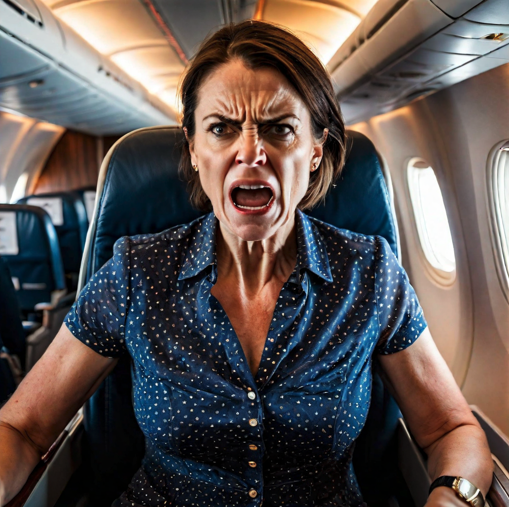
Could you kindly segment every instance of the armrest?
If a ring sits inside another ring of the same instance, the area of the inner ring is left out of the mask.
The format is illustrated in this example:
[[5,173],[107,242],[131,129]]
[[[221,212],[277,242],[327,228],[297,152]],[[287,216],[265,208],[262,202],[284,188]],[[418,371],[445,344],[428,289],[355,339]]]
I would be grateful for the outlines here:
[[[414,441],[403,419],[399,419],[397,432],[398,444],[398,463],[416,505],[421,506],[425,504],[428,494],[428,490],[431,482],[427,470],[427,458]],[[493,481],[487,496],[487,506],[498,507],[509,507],[509,473],[506,466],[509,462],[509,440],[505,434],[490,421],[476,406],[471,406],[472,411],[486,433],[495,466]]]
[[[83,418],[82,410],[80,410],[70,422],[38,464],[32,472],[21,490],[5,507],[20,507],[32,505],[31,499],[37,491],[36,490],[41,483],[44,475],[53,464],[60,456],[61,460],[63,451],[70,451],[70,439],[82,422]],[[47,491],[45,496],[54,498],[55,502],[66,484],[64,484],[59,491]],[[68,477],[63,479],[67,481],[77,465],[68,468]],[[53,505],[50,500],[48,503],[40,504],[36,502],[34,505]]]
[[27,336],[35,331],[43,325],[39,322],[29,321],[24,321],[22,322],[24,333],[25,331],[25,336]]
[[48,302],[40,302],[42,303],[37,303],[34,308],[35,311],[38,312],[48,311],[53,309],[54,307],[55,306]]

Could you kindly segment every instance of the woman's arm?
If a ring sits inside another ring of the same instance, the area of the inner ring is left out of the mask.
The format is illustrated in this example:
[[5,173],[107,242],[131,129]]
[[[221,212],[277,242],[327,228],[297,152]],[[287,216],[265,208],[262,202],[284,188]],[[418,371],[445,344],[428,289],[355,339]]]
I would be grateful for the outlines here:
[[0,505],[4,505],[22,488],[31,472],[41,458],[78,410],[91,395],[116,364],[116,359],[103,357],[76,339],[64,324],[42,358],[38,361],[0,412]]
[[[428,470],[432,481],[443,475],[460,476],[468,480],[480,489],[485,498],[492,480],[493,463],[485,435],[471,411],[452,375],[434,343],[430,333],[427,328],[413,345],[400,352],[389,355],[380,355],[379,359],[383,370],[384,379],[395,398],[415,439],[428,455]],[[454,491],[447,487],[438,487],[433,491],[428,500],[427,507],[453,506],[466,507],[466,503],[455,495]]]

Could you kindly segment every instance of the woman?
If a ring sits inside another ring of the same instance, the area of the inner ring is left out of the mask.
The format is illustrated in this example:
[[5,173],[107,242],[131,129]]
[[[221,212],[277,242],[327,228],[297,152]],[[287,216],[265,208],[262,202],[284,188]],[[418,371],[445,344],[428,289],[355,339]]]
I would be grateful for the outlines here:
[[[17,492],[38,460],[72,416],[114,366],[118,356],[128,351],[134,360],[133,394],[137,419],[146,438],[145,461],[115,506],[217,506],[254,505],[275,506],[356,506],[364,504],[351,465],[352,446],[363,425],[369,404],[372,357],[377,357],[415,438],[428,454],[431,477],[462,476],[485,495],[491,482],[492,464],[486,440],[427,331],[422,312],[406,276],[384,240],[343,231],[307,217],[301,212],[321,200],[344,162],[344,127],[329,78],[317,58],[296,37],[277,27],[258,22],[247,22],[222,28],[201,46],[182,84],[183,126],[187,141],[182,160],[194,204],[214,211],[194,222],[155,235],[123,238],[116,243],[113,258],[95,275],[83,291],[54,342],[0,414],[0,482],[5,502]],[[451,488],[439,482],[429,496],[428,507],[467,505]]]

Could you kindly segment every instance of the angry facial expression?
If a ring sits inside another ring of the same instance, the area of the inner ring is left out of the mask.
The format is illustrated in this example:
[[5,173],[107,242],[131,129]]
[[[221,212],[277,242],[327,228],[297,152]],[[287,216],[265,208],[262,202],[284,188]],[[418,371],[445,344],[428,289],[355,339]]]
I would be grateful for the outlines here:
[[322,145],[324,139],[316,140],[312,131],[310,113],[304,102],[283,75],[271,68],[249,69],[238,59],[218,67],[205,81],[198,92],[198,101],[195,113],[196,132],[193,138],[189,140],[192,164],[198,167],[202,187],[212,203],[214,212],[223,227],[244,241],[258,241],[268,239],[279,231],[293,225],[295,210],[307,191],[310,173],[319,163],[323,154]]

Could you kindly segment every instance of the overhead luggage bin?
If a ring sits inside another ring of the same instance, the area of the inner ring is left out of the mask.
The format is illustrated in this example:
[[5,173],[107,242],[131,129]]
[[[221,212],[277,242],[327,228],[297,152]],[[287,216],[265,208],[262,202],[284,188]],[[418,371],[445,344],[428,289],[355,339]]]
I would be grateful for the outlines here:
[[508,62],[509,59],[503,50],[509,43],[509,10],[506,0],[454,1],[409,0],[399,3],[392,0],[381,0],[373,9],[331,60],[328,67],[332,74],[336,92],[342,106],[346,121],[351,124],[403,106],[411,101]]
[[453,18],[459,18],[467,12],[482,2],[484,0],[432,0],[434,4],[438,7],[445,13]]
[[[150,125],[171,124],[176,122],[175,112],[157,97],[152,95],[138,83],[86,42],[69,27],[59,22],[46,5],[38,0],[0,2],[0,106],[25,115],[93,135],[107,135],[122,134],[132,129]],[[40,13],[36,18],[32,13]]]

